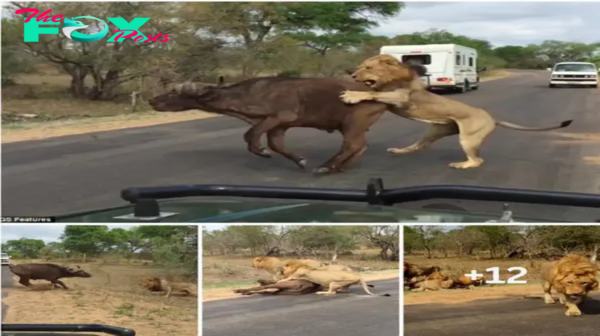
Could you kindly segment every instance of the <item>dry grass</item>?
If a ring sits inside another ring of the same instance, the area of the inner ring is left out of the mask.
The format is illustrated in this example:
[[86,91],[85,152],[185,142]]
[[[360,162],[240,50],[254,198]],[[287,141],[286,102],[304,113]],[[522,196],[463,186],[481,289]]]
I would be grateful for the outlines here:
[[482,73],[481,76],[480,81],[483,82],[500,79],[503,78],[510,76],[512,74],[508,71],[504,70],[492,70]]
[[[251,262],[254,257],[237,255],[235,256],[203,256],[203,301],[227,298],[239,297],[240,296],[232,293],[232,289],[242,288],[256,285],[256,279],[269,279],[270,275],[267,271],[261,270],[257,270],[251,267]],[[399,262],[380,261],[376,259],[377,250],[360,250],[354,252],[353,256],[338,256],[337,263],[342,264],[359,267],[369,268],[369,271],[362,273],[366,280],[381,280],[399,277]]]
[[528,271],[526,275],[514,280],[526,280],[529,284],[490,284],[470,290],[457,289],[438,292],[411,292],[405,291],[404,298],[404,304],[444,303],[462,303],[476,300],[511,297],[521,297],[525,295],[542,295],[540,281],[540,267],[547,260],[533,260],[533,264],[527,260],[491,260],[484,258],[440,258],[428,259],[422,256],[405,256],[405,261],[423,266],[439,266],[446,275],[457,276],[470,273],[474,269],[488,280],[492,280],[492,273],[485,270],[492,267],[500,267],[500,280],[506,280],[510,277],[517,275],[519,271],[507,272],[508,268],[517,266],[524,267]]
[[[61,280],[69,286],[70,290],[51,289],[46,281],[36,281],[34,288],[27,288],[18,284],[16,276],[14,287],[2,290],[10,295],[2,300],[9,308],[5,323],[76,323],[105,324],[130,328],[136,330],[137,334],[151,336],[176,335],[192,336],[197,334],[198,303],[195,297],[173,296],[167,300],[161,295],[155,295],[138,286],[139,280],[147,276],[159,276],[172,280],[178,280],[179,276],[173,275],[175,271],[170,271],[158,266],[145,265],[140,263],[115,264],[97,263],[77,263],[85,270],[92,274],[93,278],[74,278]],[[54,309],[48,307],[61,308]]]

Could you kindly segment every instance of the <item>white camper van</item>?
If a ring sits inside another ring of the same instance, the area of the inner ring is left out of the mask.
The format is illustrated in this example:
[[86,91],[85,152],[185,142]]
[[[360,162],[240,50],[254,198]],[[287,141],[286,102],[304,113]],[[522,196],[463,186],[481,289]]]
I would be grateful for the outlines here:
[[408,45],[386,46],[381,47],[380,54],[387,54],[393,56],[404,63],[415,63],[423,65],[427,68],[427,77],[422,79],[429,85],[431,89],[446,89],[455,90],[462,93],[479,88],[479,77],[477,71],[477,50],[467,47],[454,44],[431,44],[429,45]]

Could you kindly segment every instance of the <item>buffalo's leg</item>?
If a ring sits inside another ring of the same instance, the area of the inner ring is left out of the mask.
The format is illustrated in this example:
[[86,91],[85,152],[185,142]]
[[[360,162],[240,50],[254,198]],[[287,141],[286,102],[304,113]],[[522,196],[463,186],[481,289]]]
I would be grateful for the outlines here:
[[338,168],[338,171],[343,171],[345,167],[355,162],[367,151],[368,147],[369,146],[365,144],[365,146],[360,150],[354,154],[349,158],[342,163]]
[[275,117],[269,117],[260,122],[249,129],[244,135],[244,139],[247,143],[248,147],[248,151],[256,155],[267,158],[271,157],[271,156],[262,152],[260,148],[260,139],[263,134],[275,128],[281,124],[281,120]]
[[32,285],[31,284],[29,281],[29,278],[25,276],[19,276],[19,283],[23,285],[28,287]]
[[343,142],[341,150],[333,157],[317,168],[313,172],[316,174],[323,174],[342,171],[349,163],[357,160],[367,150],[366,133],[370,126],[380,118],[383,113],[378,113],[367,116],[356,114],[347,121],[341,131],[343,138]]
[[269,148],[275,152],[283,156],[292,161],[299,167],[304,170],[308,161],[305,158],[298,156],[293,153],[289,152],[285,149],[285,132],[288,130],[284,128],[275,128],[267,132],[267,139]]
[[66,289],[69,289],[61,280],[57,279],[53,281],[51,281],[53,285],[57,288],[60,288],[56,285],[60,285],[62,288]]
[[[261,121],[264,119],[262,118],[259,119],[255,118],[250,118],[242,114],[236,113],[229,113],[225,115],[227,115],[241,120],[253,126],[257,124]],[[263,157],[270,157],[270,151],[259,143],[258,147],[262,153],[263,154],[267,156],[260,156]]]
[[324,174],[332,172],[337,172],[343,170],[343,166],[342,163],[345,162],[351,158],[357,159],[357,155],[362,149],[366,147],[366,142],[364,138],[364,133],[361,137],[360,135],[356,138],[352,138],[344,134],[344,141],[341,150],[332,158],[319,167],[312,171],[317,174]]
[[233,292],[238,293],[244,295],[249,295],[262,293],[269,289],[277,289],[276,293],[277,292],[284,290],[281,285],[273,284],[269,284],[271,285],[266,285],[260,286],[244,289],[238,289]]

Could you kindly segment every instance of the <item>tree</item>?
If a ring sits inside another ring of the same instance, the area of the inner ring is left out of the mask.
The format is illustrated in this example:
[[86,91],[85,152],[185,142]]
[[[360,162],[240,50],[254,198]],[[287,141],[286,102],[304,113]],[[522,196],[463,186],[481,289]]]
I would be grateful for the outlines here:
[[[23,42],[23,24],[10,25],[11,29],[10,34],[16,37],[23,50],[27,50],[32,55],[41,57],[58,66],[64,71],[71,76],[70,91],[75,98],[84,98],[94,100],[112,100],[117,94],[117,89],[120,85],[149,72],[143,64],[157,51],[165,46],[158,42],[149,43],[129,41],[110,43],[80,43],[54,35],[41,35],[38,43],[29,43]],[[92,13],[99,17],[153,17],[143,28],[146,35],[167,34],[174,28],[170,20],[159,20],[160,17],[169,17],[169,12],[173,11],[174,5],[169,3],[147,3],[121,2],[51,3],[43,3],[13,2],[11,9],[12,14],[18,8],[38,8],[41,12],[51,9],[68,17],[74,17],[79,16],[83,13]],[[90,29],[97,31],[101,29],[99,22],[94,21],[90,25]],[[86,88],[85,81],[88,76],[92,77],[94,85],[90,88]],[[119,30],[112,23],[107,22],[110,31]],[[18,22],[24,18],[21,14],[14,19]]]
[[585,61],[594,56],[594,53],[598,51],[599,47],[597,44],[590,44],[590,45],[583,43],[558,41],[554,40],[546,40],[536,47],[536,55],[546,60],[550,65],[564,61]]
[[45,246],[44,241],[39,239],[22,238],[17,240],[10,240],[3,244],[2,245],[2,251],[7,253],[14,258],[22,259],[32,259],[40,257],[40,252]]
[[335,255],[336,254],[342,251],[354,249],[356,242],[353,236],[352,227],[336,226],[301,226],[291,232],[290,239],[292,244],[301,246],[306,249],[310,250],[314,254],[317,250],[325,251],[330,256],[332,251]]
[[418,240],[421,247],[425,249],[427,253],[426,256],[429,259],[433,257],[432,253],[435,246],[435,239],[439,232],[441,227],[435,226],[416,225],[413,226],[418,234]]
[[60,238],[62,240],[64,248],[69,251],[94,257],[99,256],[101,252],[114,245],[117,241],[109,232],[108,226],[81,226],[67,225],[64,231]]
[[399,235],[399,226],[391,225],[378,225],[376,226],[360,227],[358,232],[381,250],[379,256],[381,260],[395,261],[399,260],[399,252],[400,248]]

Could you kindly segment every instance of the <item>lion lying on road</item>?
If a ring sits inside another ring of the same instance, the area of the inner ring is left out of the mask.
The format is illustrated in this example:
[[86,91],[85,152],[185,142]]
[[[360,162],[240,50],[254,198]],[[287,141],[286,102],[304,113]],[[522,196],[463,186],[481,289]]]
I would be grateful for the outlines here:
[[425,277],[425,280],[416,283],[415,288],[416,291],[425,291],[430,290],[437,291],[443,289],[451,289],[454,285],[454,281],[440,271],[437,271]]
[[586,257],[572,254],[566,256],[559,260],[542,266],[542,277],[545,302],[549,304],[555,303],[554,299],[551,295],[551,289],[554,288],[558,293],[560,303],[564,304],[567,309],[565,314],[568,316],[580,316],[582,314],[578,307],[585,299],[590,291],[598,288],[599,282],[597,278],[598,266],[594,264]]
[[[292,280],[307,280],[313,283],[318,284],[324,287],[329,287],[328,291],[319,291],[315,294],[330,295],[336,294],[338,291],[343,292],[348,292],[351,285],[358,284],[360,283],[365,291],[370,295],[377,295],[369,291],[368,285],[359,273],[351,271],[329,270],[319,270],[306,265],[292,261],[287,263],[284,268],[284,274],[289,275],[284,279],[277,282],[279,283]],[[388,293],[381,296],[390,296]]]
[[459,142],[467,157],[467,161],[450,163],[450,167],[461,169],[480,167],[484,161],[479,155],[479,151],[484,142],[497,126],[518,130],[531,131],[547,131],[566,127],[571,124],[572,120],[563,121],[559,126],[536,128],[525,127],[494,119],[488,112],[480,108],[475,108],[461,102],[429,92],[413,69],[389,55],[378,55],[364,61],[351,76],[356,80],[374,88],[375,92],[363,91],[344,91],[340,98],[348,104],[356,104],[362,101],[376,101],[385,103],[392,107],[390,111],[397,115],[411,119],[426,122],[431,124],[424,137],[412,145],[404,148],[391,148],[387,151],[394,154],[403,154],[415,152],[426,148],[435,142],[447,136],[459,134]]
[[326,265],[322,262],[317,260],[307,259],[287,260],[275,257],[255,257],[252,262],[252,267],[258,269],[263,269],[267,271],[273,275],[273,279],[276,281],[283,279],[285,276],[283,272],[284,267],[287,262],[292,261],[300,262],[306,265],[308,265],[314,268],[320,268]]
[[187,295],[196,296],[198,295],[198,288],[196,284],[188,283],[170,282],[166,280],[155,277],[149,277],[141,280],[140,282],[140,286],[149,290],[152,292],[166,292],[165,297],[169,298],[172,292],[186,293]]

